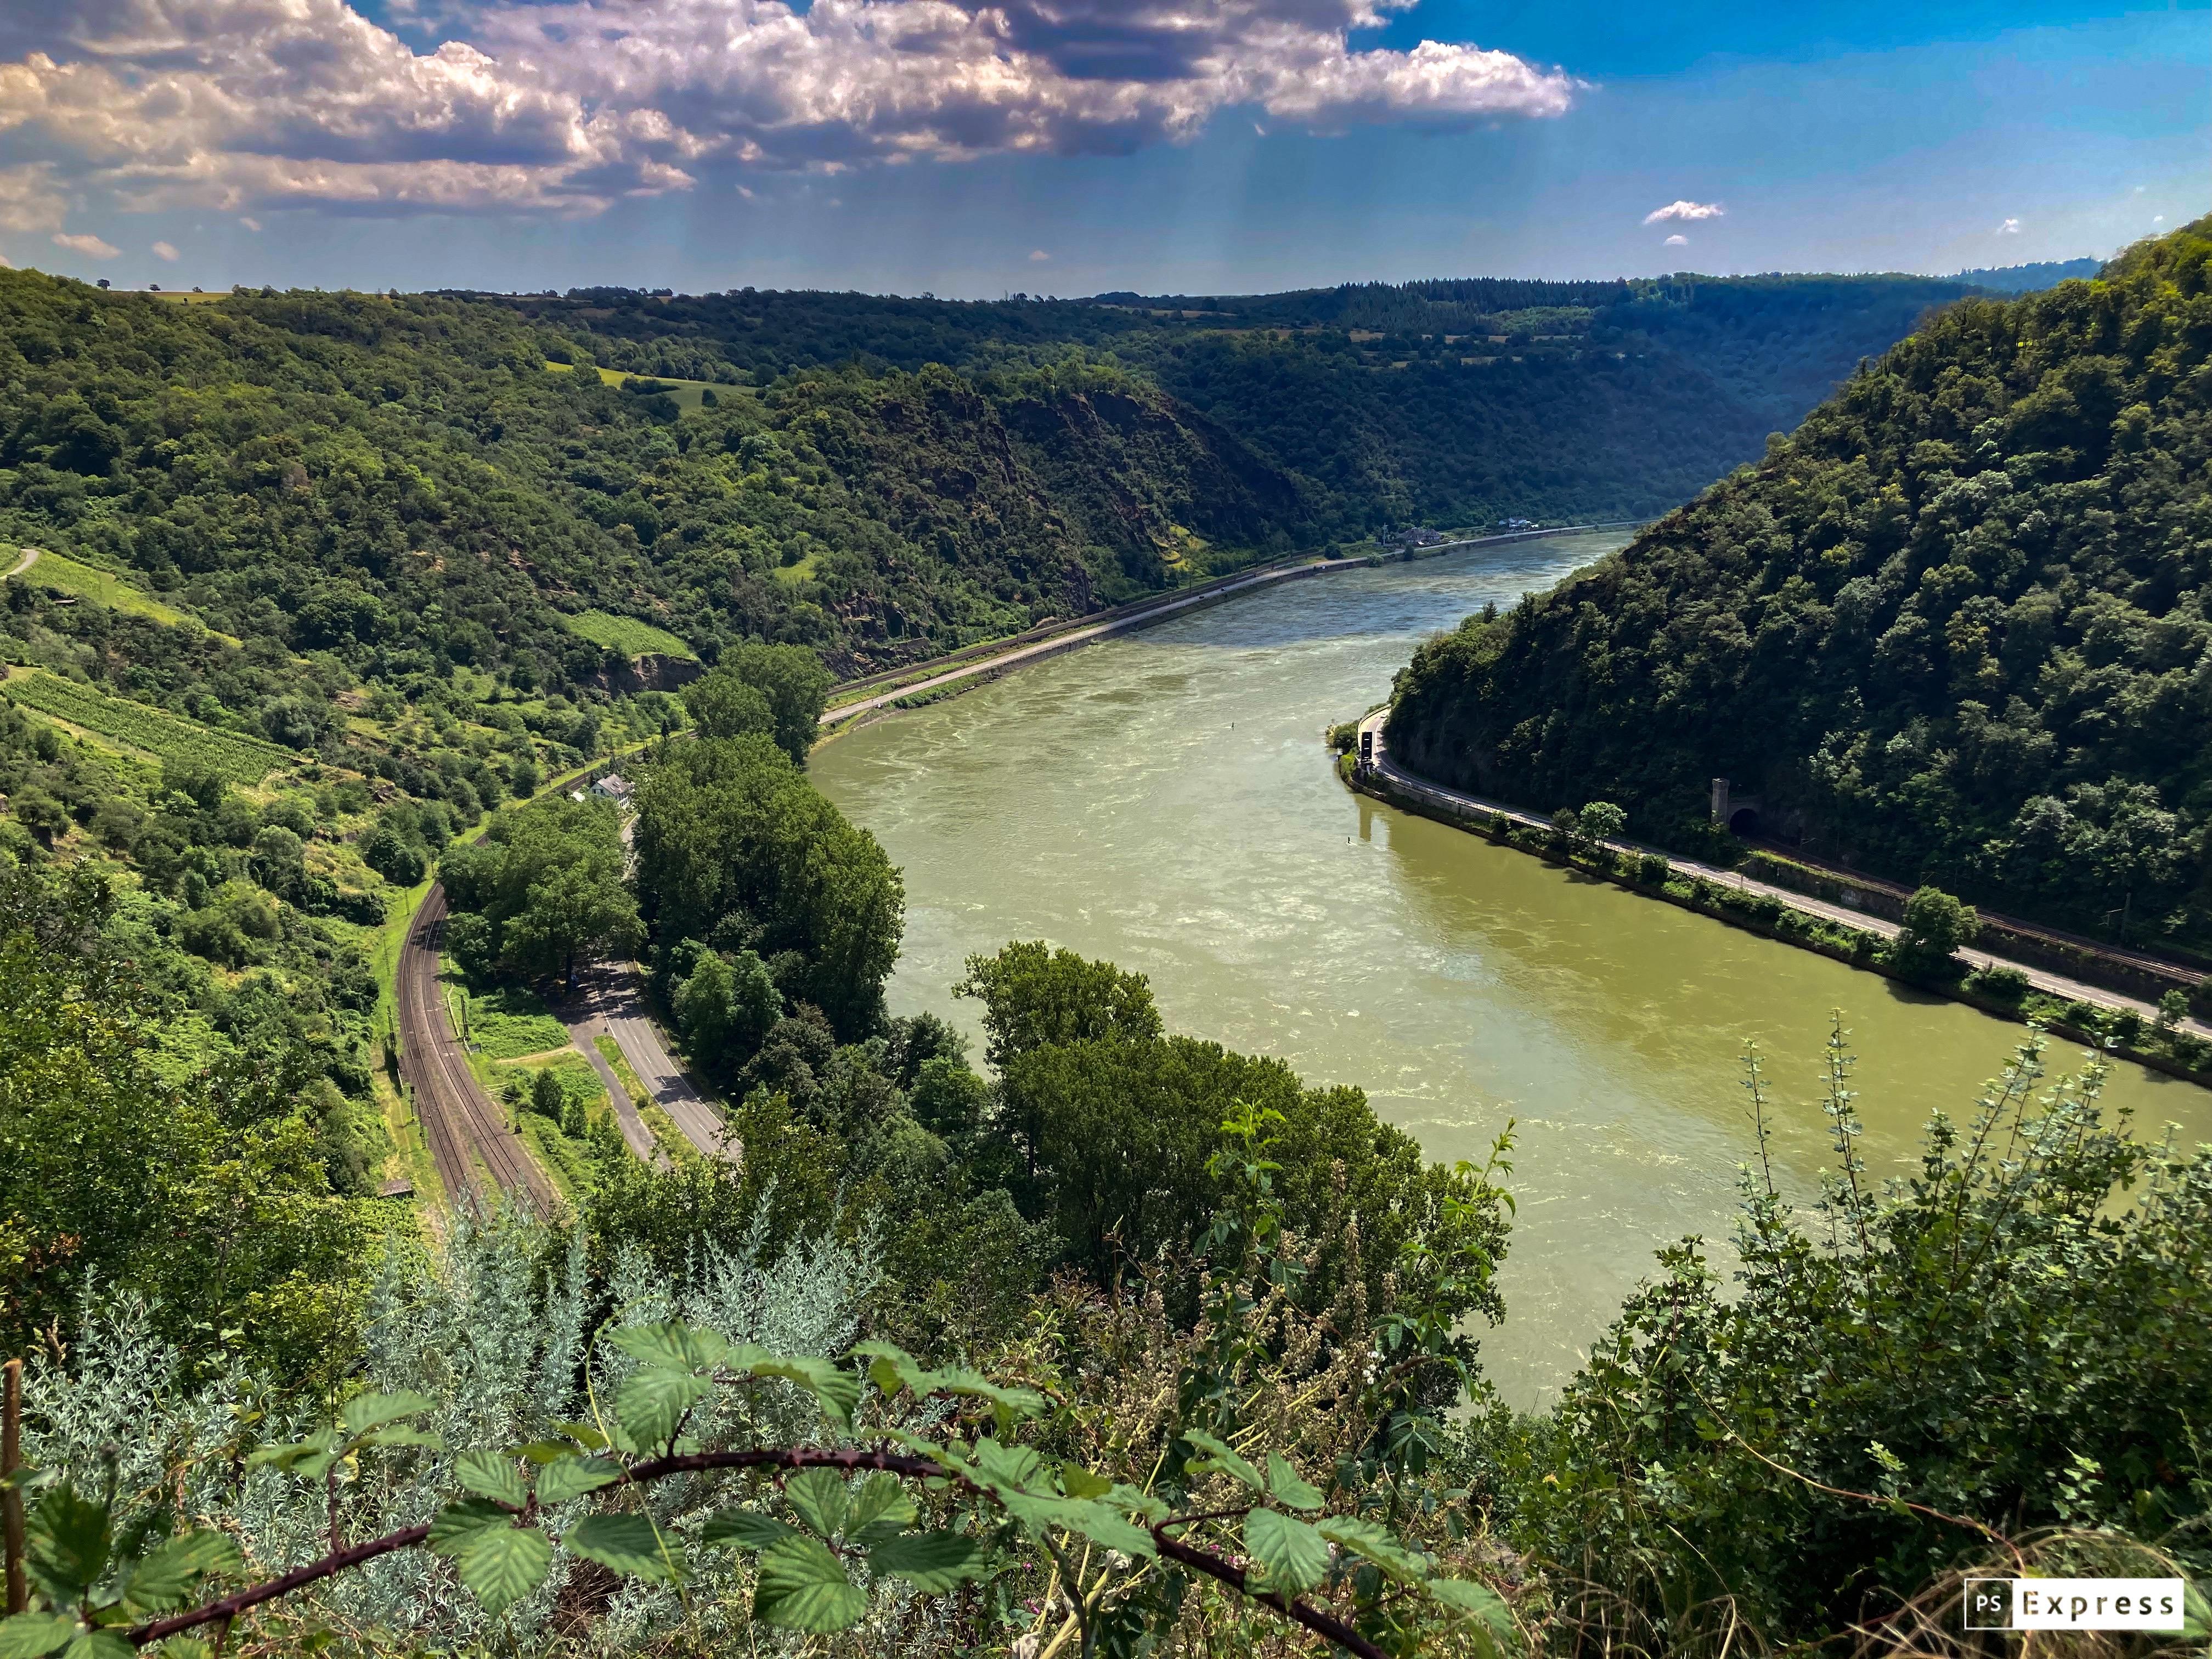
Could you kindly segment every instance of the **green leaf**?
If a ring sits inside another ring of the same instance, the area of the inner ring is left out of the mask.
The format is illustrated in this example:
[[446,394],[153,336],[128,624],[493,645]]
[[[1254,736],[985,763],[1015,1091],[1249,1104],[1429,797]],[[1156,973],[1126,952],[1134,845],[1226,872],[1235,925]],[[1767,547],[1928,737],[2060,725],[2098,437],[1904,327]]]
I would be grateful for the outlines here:
[[1503,1598],[1487,1586],[1473,1581],[1439,1577],[1428,1580],[1424,1587],[1427,1593],[1450,1607],[1478,1616],[1498,1638],[1510,1638],[1517,1633],[1511,1613]]
[[1038,1415],[1046,1405],[1042,1395],[1030,1389],[1005,1388],[981,1373],[963,1367],[936,1370],[923,1368],[902,1350],[888,1342],[871,1341],[855,1345],[850,1353],[868,1361],[868,1376],[885,1398],[895,1396],[903,1387],[920,1397],[945,1395],[982,1399],[992,1405],[1003,1424]]
[[856,1624],[866,1611],[866,1599],[825,1546],[813,1539],[794,1534],[767,1547],[760,1554],[754,1612],[764,1622],[781,1628],[818,1633],[839,1632]]
[[1288,1507],[1310,1512],[1322,1510],[1325,1501],[1322,1492],[1300,1477],[1296,1470],[1280,1453],[1271,1450],[1268,1455],[1268,1490],[1276,1501]]
[[785,1497],[805,1526],[825,1540],[835,1539],[843,1531],[849,1507],[848,1496],[842,1477],[833,1470],[815,1468],[793,1476],[785,1485]]
[[915,1525],[919,1515],[902,1481],[885,1473],[869,1474],[850,1495],[851,1509],[845,1524],[848,1534],[856,1540],[870,1543]]
[[1209,1455],[1206,1458],[1189,1460],[1185,1468],[1190,1473],[1203,1473],[1218,1470],[1229,1474],[1255,1492],[1265,1492],[1266,1484],[1258,1469],[1221,1439],[1203,1431],[1185,1429],[1181,1437]]
[[30,1516],[27,1533],[27,1569],[57,1606],[80,1602],[106,1572],[110,1552],[110,1518],[106,1506],[80,1497],[71,1486],[64,1484],[50,1490]]
[[570,1455],[546,1463],[537,1480],[537,1495],[541,1504],[562,1504],[621,1480],[626,1472],[620,1462],[602,1457]]
[[861,1393],[861,1378],[858,1373],[817,1357],[781,1357],[755,1345],[744,1344],[731,1348],[728,1361],[731,1367],[762,1377],[778,1377],[791,1381],[813,1392],[827,1414],[842,1426],[849,1427]]
[[97,1629],[78,1633],[63,1650],[63,1659],[137,1659],[137,1650],[121,1634],[112,1630]]
[[622,1426],[640,1447],[658,1446],[672,1439],[688,1409],[711,1390],[708,1381],[684,1371],[647,1367],[637,1370],[623,1382],[616,1398],[616,1414]]
[[1064,1492],[1072,1498],[1086,1498],[1103,1497],[1112,1491],[1115,1484],[1112,1480],[1073,1463],[1062,1463],[1060,1470],[1061,1486]]
[[1109,1504],[1121,1513],[1139,1515],[1147,1525],[1157,1524],[1168,1519],[1173,1512],[1170,1506],[1157,1496],[1139,1490],[1124,1483],[1115,1483],[1109,1495]]
[[619,1572],[653,1581],[674,1582],[683,1576],[680,1536],[672,1532],[657,1531],[650,1518],[640,1513],[592,1515],[568,1529],[562,1539],[563,1548]]
[[704,1546],[731,1546],[747,1550],[759,1550],[784,1538],[799,1536],[797,1530],[778,1518],[754,1510],[734,1509],[719,1512],[707,1521],[698,1534],[698,1541]]
[[607,1436],[592,1425],[563,1421],[557,1421],[553,1425],[557,1431],[586,1449],[596,1451],[606,1449],[611,1444]]
[[608,1339],[612,1345],[649,1366],[680,1370],[706,1371],[719,1364],[732,1350],[730,1341],[712,1331],[696,1329],[679,1319],[648,1326],[626,1328],[611,1334]]
[[362,1447],[389,1447],[412,1446],[442,1450],[444,1443],[441,1436],[404,1425],[394,1425],[379,1429],[359,1437],[356,1443]]
[[463,1583],[478,1599],[487,1613],[495,1617],[536,1589],[548,1574],[553,1551],[546,1534],[536,1528],[509,1526],[487,1527],[474,1534],[455,1555],[456,1566]]
[[451,1556],[457,1555],[476,1535],[489,1529],[513,1528],[514,1516],[497,1504],[483,1498],[472,1498],[450,1502],[433,1520],[427,1542],[433,1552]]
[[181,1605],[199,1577],[212,1573],[234,1573],[241,1570],[245,1561],[237,1542],[227,1534],[213,1529],[203,1529],[173,1536],[143,1557],[131,1569],[123,1596],[123,1606],[135,1615]]
[[948,1531],[904,1534],[879,1541],[868,1551],[867,1560],[873,1573],[902,1577],[925,1592],[947,1592],[961,1583],[985,1576],[988,1553],[974,1539]]
[[462,1452],[455,1461],[455,1474],[463,1486],[473,1494],[519,1510],[526,1505],[530,1492],[512,1459],[503,1455],[478,1449]]
[[1074,1532],[1105,1547],[1149,1558],[1157,1555],[1157,1547],[1149,1531],[1133,1524],[1104,1504],[1097,1501],[1046,1497],[994,1487],[994,1493],[1009,1514],[1036,1533],[1051,1527]]
[[1426,1577],[1427,1564],[1425,1559],[1406,1549],[1391,1533],[1373,1522],[1354,1518],[1334,1517],[1318,1522],[1316,1528],[1321,1535],[1368,1560],[1394,1579],[1413,1583]]
[[357,1436],[389,1423],[432,1409],[436,1402],[418,1393],[403,1391],[388,1394],[362,1395],[347,1401],[341,1410],[341,1419],[349,1436]]
[[1028,1490],[1036,1484],[1044,1467],[1041,1455],[1031,1448],[1014,1445],[1002,1440],[986,1438],[978,1442],[975,1448],[975,1464],[990,1484]]
[[879,1392],[887,1398],[895,1397],[903,1387],[920,1396],[928,1394],[927,1380],[931,1374],[896,1344],[872,1340],[854,1345],[850,1353],[867,1361],[867,1375]]
[[2185,1642],[2201,1642],[2212,1634],[2212,1601],[2193,1579],[2184,1579],[2184,1620],[2182,1637]]
[[1268,1588],[1296,1595],[1316,1586],[1327,1576],[1330,1554],[1326,1540],[1309,1524],[1270,1509],[1255,1509],[1246,1516],[1243,1531],[1248,1553],[1262,1566]]
[[296,1443],[278,1446],[259,1448],[248,1455],[248,1467],[271,1467],[300,1474],[304,1480],[320,1480],[334,1460],[333,1452],[339,1441],[337,1431],[325,1427]]
[[0,1659],[38,1659],[63,1647],[76,1637],[79,1628],[74,1620],[52,1613],[26,1612],[0,1621]]

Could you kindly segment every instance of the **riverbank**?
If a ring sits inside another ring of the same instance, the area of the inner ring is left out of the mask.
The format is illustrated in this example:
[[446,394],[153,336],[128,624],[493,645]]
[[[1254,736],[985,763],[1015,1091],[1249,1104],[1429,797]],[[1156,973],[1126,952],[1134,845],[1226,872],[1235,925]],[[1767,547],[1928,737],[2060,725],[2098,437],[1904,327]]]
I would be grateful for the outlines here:
[[2011,1020],[2034,1023],[2061,1036],[2124,1056],[2154,1071],[2212,1088],[2212,1028],[2193,1018],[2161,1029],[2158,1008],[2146,1001],[1987,951],[1961,950],[1965,969],[1956,978],[1934,979],[1900,971],[1886,960],[1886,951],[1901,930],[1898,923],[1807,897],[1791,889],[1624,841],[1600,842],[1579,854],[1562,847],[1548,823],[1532,813],[1439,786],[1407,771],[1391,759],[1384,736],[1388,707],[1361,718],[1356,731],[1372,738],[1372,765],[1363,772],[1348,755],[1338,758],[1338,774],[1351,790],[1625,889]]
[[985,683],[1013,667],[1034,664],[1091,643],[1186,617],[1196,611],[1285,582],[1471,550],[1623,528],[1625,525],[1578,525],[1510,532],[1389,552],[1337,558],[1310,557],[1234,574],[1173,593],[1149,598],[1085,617],[1048,624],[989,646],[970,646],[921,664],[848,682],[834,690],[820,720],[825,733],[849,728],[867,715],[884,709],[923,707],[956,691]]

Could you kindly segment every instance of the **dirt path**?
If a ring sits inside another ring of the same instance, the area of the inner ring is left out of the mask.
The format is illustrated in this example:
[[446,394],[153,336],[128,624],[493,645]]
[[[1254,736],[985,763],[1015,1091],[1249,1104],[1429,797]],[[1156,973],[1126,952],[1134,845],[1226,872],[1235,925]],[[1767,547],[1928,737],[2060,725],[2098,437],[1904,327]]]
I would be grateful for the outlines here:
[[[1892,939],[1902,930],[1898,923],[1673,854],[1662,854],[1678,872],[1721,886],[1775,898],[1797,910]],[[1366,716],[1359,730],[1373,733],[1375,765],[1396,787],[1443,805],[1501,815],[1522,826],[1548,830],[1549,821],[1529,812],[1431,782],[1399,767],[1389,757],[1383,729],[1388,709]],[[2134,1011],[2148,1022],[2159,1018],[2155,1005],[2122,994],[1971,948],[1957,953],[1974,967],[2003,967],[2024,974],[2032,988],[2044,994],[2117,1011]],[[1606,843],[1618,853],[1633,855],[1661,851],[1625,840]],[[2200,1036],[2212,1036],[2212,1026],[2190,1018],[2180,1022],[2182,1028]]]
[[447,1198],[457,1203],[464,1193],[481,1193],[478,1161],[496,1186],[541,1215],[551,1217],[561,1206],[556,1191],[508,1121],[504,1108],[490,1097],[471,1071],[453,1035],[438,983],[442,927],[447,908],[442,886],[434,885],[411,923],[403,950],[397,984],[402,1076],[413,1090],[415,1107]]
[[10,577],[22,574],[33,566],[45,550],[33,547],[27,547],[21,550],[21,556],[5,574]]

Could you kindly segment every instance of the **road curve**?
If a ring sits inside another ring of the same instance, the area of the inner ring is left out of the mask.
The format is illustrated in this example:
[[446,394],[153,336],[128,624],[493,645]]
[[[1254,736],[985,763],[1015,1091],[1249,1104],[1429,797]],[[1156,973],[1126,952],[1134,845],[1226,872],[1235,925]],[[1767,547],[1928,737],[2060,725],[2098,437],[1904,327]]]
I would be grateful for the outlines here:
[[540,1216],[550,1217],[561,1207],[557,1193],[508,1121],[505,1109],[489,1097],[471,1072],[453,1036],[438,982],[442,930],[447,907],[442,885],[434,884],[411,923],[402,952],[397,986],[402,1078],[413,1090],[415,1107],[448,1199],[458,1203],[465,1192],[483,1198],[481,1175],[488,1171],[495,1187]]

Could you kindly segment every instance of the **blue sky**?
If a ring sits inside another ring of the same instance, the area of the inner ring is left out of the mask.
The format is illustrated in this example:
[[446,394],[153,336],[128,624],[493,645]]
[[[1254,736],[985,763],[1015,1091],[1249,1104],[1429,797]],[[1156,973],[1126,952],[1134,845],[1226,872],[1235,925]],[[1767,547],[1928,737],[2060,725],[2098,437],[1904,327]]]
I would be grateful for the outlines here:
[[[1206,293],[1449,275],[1606,276],[1678,270],[1949,270],[2106,252],[2212,209],[2212,9],[2203,4],[2129,12],[2053,3],[1674,5],[1432,0],[1400,10],[1351,0],[1060,0],[982,15],[935,0],[599,0],[372,8],[317,0],[276,27],[258,0],[88,0],[76,18],[1,15],[0,248],[10,261],[137,287],[242,283],[377,288],[826,287],[964,296],[1130,289]],[[119,31],[152,6],[193,46],[131,66]]]

